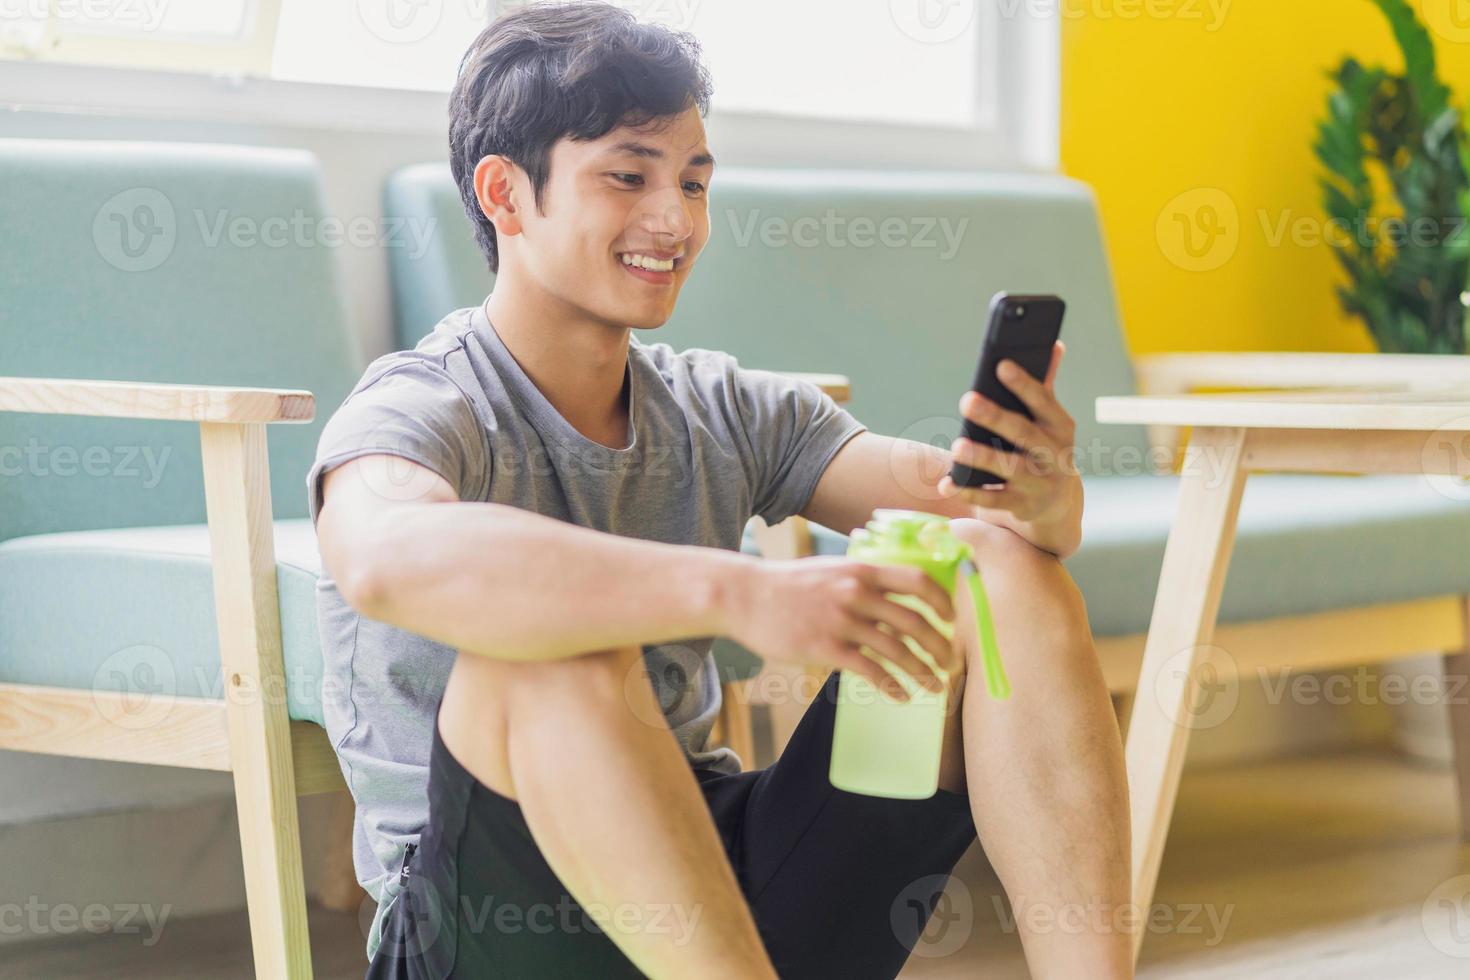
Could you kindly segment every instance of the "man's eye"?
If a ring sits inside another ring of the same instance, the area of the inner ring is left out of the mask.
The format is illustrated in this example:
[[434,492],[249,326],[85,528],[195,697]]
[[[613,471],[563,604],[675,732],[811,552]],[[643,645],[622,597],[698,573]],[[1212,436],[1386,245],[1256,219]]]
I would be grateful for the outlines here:
[[643,182],[642,174],[620,172],[616,172],[611,175],[617,180],[627,186],[641,186]]
[[706,186],[702,183],[698,181],[687,181],[684,185],[685,191],[693,196],[702,196],[706,190]]

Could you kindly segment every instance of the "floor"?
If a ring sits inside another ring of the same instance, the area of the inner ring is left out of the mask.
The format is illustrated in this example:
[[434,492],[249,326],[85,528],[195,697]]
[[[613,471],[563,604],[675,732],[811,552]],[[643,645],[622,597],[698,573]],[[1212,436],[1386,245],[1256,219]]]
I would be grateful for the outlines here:
[[[1139,975],[1143,978],[1214,978],[1371,980],[1470,977],[1470,899],[1461,900],[1470,878],[1451,894],[1435,888],[1470,872],[1470,846],[1457,845],[1451,778],[1447,771],[1414,766],[1386,753],[1357,753],[1186,772],[1156,901],[1156,927],[1146,942]],[[136,936],[88,937],[0,946],[0,976],[7,980],[144,977],[172,980],[218,980],[248,976],[248,939],[243,915],[221,915],[171,922],[155,947],[144,948]],[[1026,978],[1020,946],[996,881],[977,850],[957,870],[943,922],[932,923],[904,974],[906,980]],[[316,976],[329,979],[362,977],[362,931],[354,916],[312,911]]]

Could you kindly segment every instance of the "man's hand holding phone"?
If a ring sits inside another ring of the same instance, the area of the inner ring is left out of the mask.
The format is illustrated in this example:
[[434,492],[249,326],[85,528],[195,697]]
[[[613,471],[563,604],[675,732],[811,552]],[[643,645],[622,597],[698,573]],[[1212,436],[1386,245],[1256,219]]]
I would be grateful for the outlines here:
[[1075,421],[1055,396],[1055,380],[1065,352],[1064,343],[1056,341],[1044,379],[1038,380],[1012,360],[999,361],[994,376],[1030,411],[1032,418],[1007,409],[975,391],[965,392],[958,405],[964,419],[1007,440],[1017,448],[1013,453],[961,436],[951,446],[952,461],[1003,477],[1005,484],[974,488],[958,486],[949,474],[940,479],[939,492],[945,496],[957,495],[973,506],[977,519],[1012,529],[1037,547],[1064,558],[1076,550],[1081,538],[1082,485],[1074,459]]

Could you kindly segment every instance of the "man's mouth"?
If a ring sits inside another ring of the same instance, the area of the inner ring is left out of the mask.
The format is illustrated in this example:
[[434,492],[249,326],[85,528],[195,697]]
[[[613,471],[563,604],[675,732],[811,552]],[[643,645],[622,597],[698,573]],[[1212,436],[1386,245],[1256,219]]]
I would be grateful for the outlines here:
[[673,274],[677,261],[682,258],[682,254],[665,257],[660,257],[646,253],[624,252],[618,254],[618,258],[627,272],[644,281],[657,284],[667,284],[673,281]]

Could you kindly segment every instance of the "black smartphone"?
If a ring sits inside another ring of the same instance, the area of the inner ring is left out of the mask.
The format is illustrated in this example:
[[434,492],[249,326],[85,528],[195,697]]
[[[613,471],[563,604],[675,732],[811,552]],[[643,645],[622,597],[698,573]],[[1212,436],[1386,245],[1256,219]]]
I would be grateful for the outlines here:
[[[1032,418],[1031,411],[996,376],[996,367],[1002,360],[1013,360],[1037,380],[1044,380],[1059,333],[1065,310],[1065,302],[1053,294],[1022,296],[1000,293],[991,300],[989,321],[972,389],[1004,408]],[[989,484],[1004,484],[1005,480],[996,474],[955,463],[950,476],[958,486],[973,488]],[[963,423],[964,437],[1011,453],[1016,447],[1006,439],[966,419]]]

